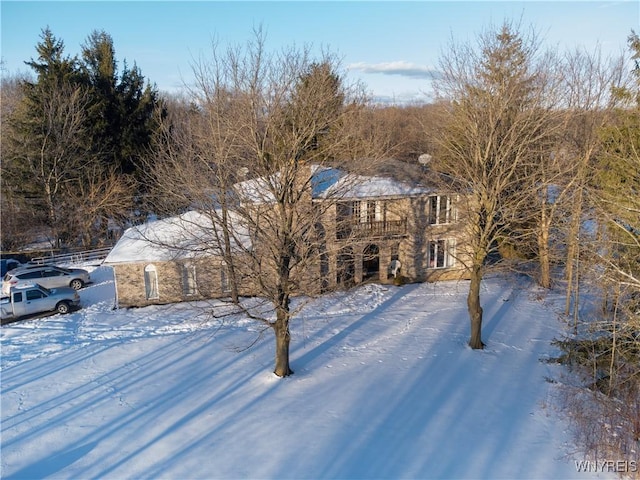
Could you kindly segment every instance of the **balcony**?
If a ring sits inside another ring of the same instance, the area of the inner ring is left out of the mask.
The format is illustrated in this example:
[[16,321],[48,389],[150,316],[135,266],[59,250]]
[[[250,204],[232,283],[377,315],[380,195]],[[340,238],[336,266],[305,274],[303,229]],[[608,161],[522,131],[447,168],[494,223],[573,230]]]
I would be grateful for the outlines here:
[[405,235],[407,231],[407,219],[388,221],[378,221],[362,222],[350,219],[346,220],[339,221],[336,230],[336,238],[339,240],[350,238],[368,238],[373,239],[397,237]]

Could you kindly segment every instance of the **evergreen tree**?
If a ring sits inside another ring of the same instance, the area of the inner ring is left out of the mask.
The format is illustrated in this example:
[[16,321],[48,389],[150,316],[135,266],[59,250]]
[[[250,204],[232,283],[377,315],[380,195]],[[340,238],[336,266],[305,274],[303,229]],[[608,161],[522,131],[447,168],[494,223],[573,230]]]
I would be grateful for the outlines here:
[[341,90],[341,79],[333,70],[328,60],[321,63],[315,62],[309,65],[299,77],[287,109],[287,113],[291,124],[291,132],[298,137],[299,151],[296,156],[298,159],[312,156],[314,151],[318,151],[320,142],[329,136],[332,123],[339,118],[344,105],[345,94]]
[[113,39],[105,31],[94,31],[88,38],[83,48],[83,69],[85,80],[90,88],[92,100],[89,115],[93,149],[106,165],[115,166],[121,173],[138,175],[139,159],[142,152],[148,148],[152,132],[155,127],[153,111],[159,106],[158,92],[147,83],[139,68],[135,65],[130,69],[124,61],[122,72],[118,75]]
[[49,227],[52,245],[59,247],[80,242],[84,245],[99,243],[105,235],[104,227],[108,220],[121,219],[140,187],[129,178],[137,174],[140,154],[149,146],[156,108],[159,104],[157,91],[148,84],[137,67],[130,69],[125,64],[122,74],[118,74],[112,38],[105,31],[93,31],[82,48],[82,59],[65,55],[64,44],[47,28],[42,31],[41,40],[36,46],[37,57],[25,63],[35,71],[35,80],[21,82],[22,98],[7,120],[7,128],[3,128],[3,183],[17,200],[26,198],[34,213],[41,213],[43,223]]
[[32,199],[31,204],[34,209],[43,213],[43,220],[50,229],[52,246],[59,247],[70,237],[68,216],[69,212],[68,200],[73,197],[71,187],[77,180],[90,157],[87,147],[86,124],[87,90],[81,85],[77,59],[64,55],[64,43],[53,35],[47,27],[42,34],[42,40],[37,46],[38,58],[25,63],[34,69],[37,75],[35,82],[25,80],[22,84],[24,95],[9,120],[10,127],[4,140],[8,143],[3,174],[8,175],[13,187],[19,188],[23,197]]
[[91,147],[93,151],[105,165],[115,165],[119,167],[118,153],[119,147],[119,136],[121,118],[117,93],[117,66],[112,38],[105,32],[94,31],[90,34],[82,48],[82,65],[83,79],[90,91],[90,105],[87,112],[91,139]]
[[[150,145],[152,134],[157,127],[156,120],[165,116],[164,108],[161,103],[156,89],[147,84],[140,70],[135,64],[132,68],[127,68],[126,61],[116,90],[121,128],[119,132],[119,148],[118,155],[120,160],[119,164],[122,172],[139,176],[141,165],[141,157]],[[156,109],[160,110],[159,117],[153,116]]]
[[622,283],[628,293],[622,301],[622,307],[629,319],[633,319],[636,326],[640,325],[640,64],[640,38],[633,32],[628,38],[634,64],[628,87],[617,89],[615,93],[622,103],[610,125],[602,129],[603,151],[598,160],[598,169],[593,188],[606,230],[605,236],[608,255],[603,257],[616,290],[620,292]]

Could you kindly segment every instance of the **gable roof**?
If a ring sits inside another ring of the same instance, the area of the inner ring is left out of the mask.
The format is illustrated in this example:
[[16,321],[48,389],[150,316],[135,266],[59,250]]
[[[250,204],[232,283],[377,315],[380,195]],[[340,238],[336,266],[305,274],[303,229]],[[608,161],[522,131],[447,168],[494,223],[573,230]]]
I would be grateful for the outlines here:
[[[194,259],[203,256],[222,255],[215,235],[221,233],[220,225],[215,225],[212,216],[196,211],[190,211],[181,215],[159,220],[153,221],[127,229],[105,259],[104,264],[112,264],[138,262],[150,262],[167,261],[181,259]],[[241,229],[239,219],[235,218],[232,222],[237,237],[242,244],[236,244],[235,249],[251,247],[250,239],[245,229]]]

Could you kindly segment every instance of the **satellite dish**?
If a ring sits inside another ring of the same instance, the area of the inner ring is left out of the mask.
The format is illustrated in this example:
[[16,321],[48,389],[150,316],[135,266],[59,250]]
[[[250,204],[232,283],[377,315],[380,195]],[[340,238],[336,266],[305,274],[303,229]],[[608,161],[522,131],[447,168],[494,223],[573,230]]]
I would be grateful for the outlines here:
[[418,158],[418,162],[422,165],[426,165],[430,163],[432,159],[432,155],[425,153],[423,154],[421,154]]
[[393,276],[396,277],[401,267],[401,263],[399,260],[395,259],[391,261],[390,265],[390,269]]

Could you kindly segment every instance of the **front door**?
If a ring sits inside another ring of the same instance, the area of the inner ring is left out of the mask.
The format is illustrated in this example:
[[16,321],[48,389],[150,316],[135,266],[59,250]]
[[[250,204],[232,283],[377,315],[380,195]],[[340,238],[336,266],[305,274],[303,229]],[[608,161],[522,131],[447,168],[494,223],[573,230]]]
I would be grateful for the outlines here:
[[380,264],[379,247],[376,245],[371,244],[366,247],[363,252],[363,280],[372,279],[379,279]]

